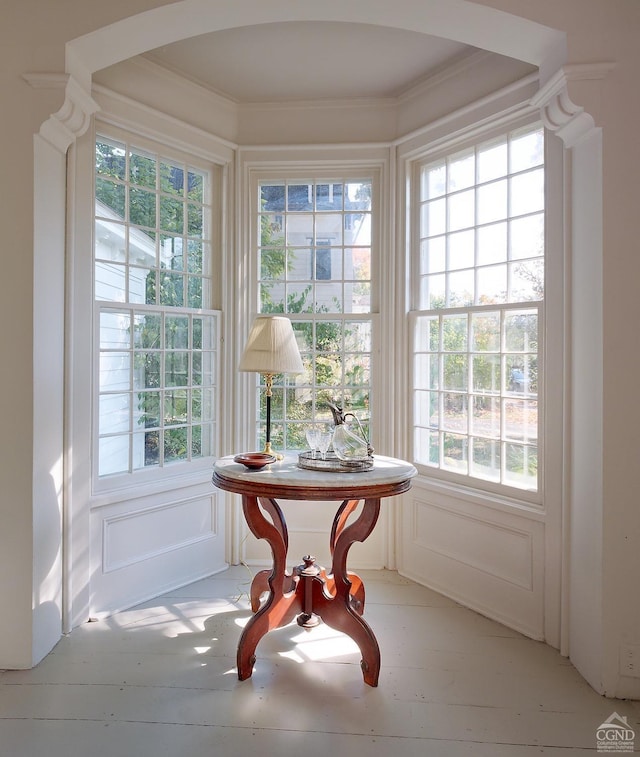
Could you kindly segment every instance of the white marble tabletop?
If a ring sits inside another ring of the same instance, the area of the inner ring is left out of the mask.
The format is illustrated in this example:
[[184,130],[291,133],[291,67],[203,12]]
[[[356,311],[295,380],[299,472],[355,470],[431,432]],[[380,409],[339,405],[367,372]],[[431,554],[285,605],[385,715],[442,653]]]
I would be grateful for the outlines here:
[[407,461],[378,455],[374,456],[374,465],[370,470],[354,472],[319,471],[299,468],[297,454],[288,454],[283,460],[270,464],[259,470],[249,470],[244,465],[234,462],[233,455],[220,458],[214,463],[214,473],[232,480],[288,486],[317,487],[343,489],[351,486],[389,484],[406,481],[417,474],[415,467]]

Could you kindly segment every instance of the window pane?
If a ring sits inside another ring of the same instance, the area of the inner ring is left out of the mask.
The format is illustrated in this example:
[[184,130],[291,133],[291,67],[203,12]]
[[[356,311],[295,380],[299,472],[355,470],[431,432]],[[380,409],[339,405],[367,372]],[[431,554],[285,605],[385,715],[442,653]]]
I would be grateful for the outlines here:
[[440,272],[446,270],[446,237],[443,236],[421,242],[421,270],[426,273]]
[[497,352],[500,348],[500,328],[501,318],[499,312],[492,312],[486,313],[474,313],[471,318],[472,330],[472,334],[471,349],[475,351],[486,351]]
[[155,227],[156,223],[156,193],[140,189],[131,186],[129,189],[129,221],[139,226]]
[[189,450],[189,429],[183,426],[182,428],[168,429],[164,431],[164,461],[169,464],[175,462],[187,459]]
[[353,285],[345,285],[345,312],[358,313],[370,313],[372,308],[371,301],[371,285],[368,281]]
[[476,438],[471,439],[472,451],[471,471],[472,475],[492,481],[499,482],[501,477],[501,446],[500,442],[492,439]]
[[450,192],[465,188],[473,185],[475,181],[475,156],[473,150],[453,157],[449,160],[448,170],[448,190]]
[[483,305],[506,302],[508,298],[508,283],[507,276],[508,274],[507,265],[496,265],[482,267],[477,269],[477,304]]
[[515,135],[510,142],[510,170],[514,172],[526,169],[535,166],[542,165],[544,157],[544,143],[542,130],[536,130],[534,131],[526,130],[525,133]]
[[443,366],[443,388],[447,389],[462,390],[467,390],[468,364],[468,358],[466,354],[446,354],[442,356]]
[[442,330],[443,342],[442,347],[443,351],[467,351],[467,339],[468,317],[464,315],[462,316],[445,316],[442,320]]
[[181,307],[184,305],[184,289],[185,277],[179,273],[174,273],[162,270],[159,274],[160,291],[159,289],[159,304],[164,306]]
[[107,434],[130,431],[130,398],[129,394],[105,394],[100,397],[99,410],[99,434]]
[[538,461],[537,446],[533,445],[524,445],[508,443],[504,445],[505,453],[505,466],[504,479],[506,483],[519,488],[535,490],[537,487],[537,475]]
[[544,290],[544,271],[542,258],[535,260],[510,264],[510,288],[511,298],[516,298],[520,301],[535,301],[542,298]]
[[443,274],[422,277],[420,283],[420,305],[421,309],[437,309],[445,306],[446,294],[446,276]]
[[439,348],[439,327],[440,319],[437,317],[419,317],[416,321],[416,328],[414,334],[414,350],[419,351],[437,351]]
[[[286,285],[286,312],[294,313],[299,312],[312,312],[314,304],[314,289],[312,284],[300,283],[301,284],[291,283]],[[279,287],[277,288],[282,290],[285,288]]]
[[446,191],[446,164],[443,162],[438,165],[433,166],[428,169],[424,169],[421,173],[421,196],[425,199],[432,199],[444,195]]
[[165,345],[166,349],[185,349],[189,347],[189,320],[188,316],[171,316],[167,315],[165,318]]
[[437,392],[429,392],[421,391],[414,394],[414,415],[416,424],[422,426],[427,427],[432,426],[436,428],[439,426],[439,396]]
[[143,187],[155,189],[156,185],[156,162],[154,158],[146,155],[131,152],[129,157],[130,175],[130,179],[131,183]]
[[210,351],[203,351],[202,353],[194,352],[192,355],[192,364],[193,384],[197,386],[209,386],[216,383],[214,353]]
[[158,388],[162,385],[161,378],[161,352],[134,352],[134,366],[133,389],[138,390],[152,388]]
[[474,249],[475,235],[473,230],[454,233],[449,236],[449,257],[448,270],[454,270],[464,268],[472,268],[474,265]]
[[161,424],[160,392],[153,391],[147,392],[137,392],[138,411],[137,426],[147,428],[158,428]]
[[205,194],[206,189],[205,178],[206,178],[204,173],[190,170],[187,175],[188,180],[187,195],[189,199],[199,202],[209,202]]
[[285,198],[286,194],[285,187],[285,182],[271,184],[262,184],[260,188],[259,206],[259,210],[266,209],[283,212],[285,208]]
[[471,400],[472,404],[471,423],[470,431],[473,435],[496,439],[500,439],[501,431],[501,403],[499,397],[479,396],[475,395]]
[[126,267],[115,264],[111,264],[96,262],[94,272],[94,282],[95,298],[99,300],[117,302],[123,302],[125,299],[126,287]]
[[120,435],[100,438],[98,455],[99,463],[99,476],[106,476],[129,471],[129,435]]
[[478,182],[484,182],[507,175],[506,174],[508,169],[507,158],[507,141],[501,138],[498,142],[481,145],[478,151]]
[[468,440],[466,436],[449,433],[443,433],[441,442],[443,451],[442,464],[443,469],[465,474],[468,472]]
[[192,203],[187,203],[187,234],[192,237],[202,237],[204,229],[204,208],[200,205],[196,205]]
[[345,243],[362,246],[370,246],[372,242],[371,229],[371,213],[345,213],[344,218],[344,237]]
[[187,390],[169,390],[164,393],[164,424],[165,428],[172,425],[185,424],[189,418],[189,395]]
[[414,452],[416,461],[420,464],[437,466],[440,462],[440,436],[439,432],[430,430],[424,428],[416,427],[414,430]]
[[535,215],[522,218],[511,221],[509,230],[510,236],[510,259],[517,259],[542,256],[544,252],[544,215],[540,213]]
[[322,237],[333,245],[341,245],[343,240],[342,234],[343,218],[341,214],[319,214],[316,218],[315,236],[318,241]]
[[125,219],[126,196],[126,186],[97,176],[95,189],[96,193],[96,215],[110,218],[114,216],[123,220]]
[[506,261],[507,257],[507,223],[498,223],[479,228],[476,235],[477,243],[477,261],[478,265],[484,265]]
[[105,311],[100,314],[100,349],[108,349],[129,348],[131,336],[130,314],[111,311]]
[[544,207],[544,173],[542,168],[519,175],[515,176],[511,179],[510,188],[510,193],[511,215],[519,215],[541,211]]
[[124,144],[117,142],[98,139],[96,142],[96,172],[105,175],[111,176],[120,179],[125,179],[126,165],[126,149]]
[[156,274],[156,270],[129,267],[128,288],[128,301],[131,303],[137,303],[156,304],[157,285]]
[[531,442],[537,441],[538,413],[538,403],[534,400],[527,400],[505,399],[504,404],[505,428],[505,438],[512,440]]
[[448,206],[448,230],[453,231],[474,226],[475,217],[475,190],[469,190],[450,196]]
[[473,269],[464,271],[453,272],[448,275],[448,293],[447,304],[452,307],[457,307],[469,305],[474,302],[475,284],[475,277]]
[[537,350],[537,327],[538,323],[537,312],[526,310],[521,311],[512,311],[507,314],[505,320],[505,347],[507,351],[524,351]]
[[99,387],[101,392],[129,390],[130,386],[130,378],[131,374],[129,353],[119,352],[107,352],[100,355]]
[[158,314],[136,314],[134,320],[134,346],[144,348],[152,348],[159,349],[161,346],[161,316]]
[[501,388],[501,360],[499,355],[487,355],[475,355],[472,362],[473,370],[473,390],[479,392],[500,394]]
[[345,248],[345,265],[344,276],[347,280],[351,278],[361,281],[370,281],[371,277],[371,248]]
[[160,196],[160,228],[164,231],[182,234],[184,230],[184,204],[179,198]]
[[501,180],[479,187],[477,197],[478,204],[477,215],[477,220],[479,224],[490,223],[508,217],[508,207],[507,180]]
[[447,229],[447,204],[445,199],[438,199],[430,202],[422,206],[422,220],[423,236],[435,236],[444,233]]
[[313,207],[313,193],[312,189],[313,181],[305,181],[297,184],[290,184],[287,188],[287,211],[311,210]]
[[414,384],[416,388],[427,388],[438,389],[440,380],[439,373],[440,358],[429,354],[416,354],[414,357]]
[[174,194],[182,197],[184,190],[184,181],[185,173],[183,167],[172,165],[162,162],[160,166],[160,188],[162,192]]

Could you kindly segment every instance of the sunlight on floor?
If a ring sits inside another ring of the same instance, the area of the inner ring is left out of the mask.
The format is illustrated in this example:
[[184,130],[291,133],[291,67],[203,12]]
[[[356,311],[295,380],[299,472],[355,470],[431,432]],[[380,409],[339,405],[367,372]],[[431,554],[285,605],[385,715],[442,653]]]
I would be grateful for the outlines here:
[[281,655],[293,659],[293,653],[299,658],[295,661],[303,662],[307,660],[315,661],[328,660],[358,652],[359,650],[355,642],[349,637],[324,625],[320,625],[310,631],[304,631],[292,637],[292,641],[296,642],[296,651],[292,653],[281,653]]

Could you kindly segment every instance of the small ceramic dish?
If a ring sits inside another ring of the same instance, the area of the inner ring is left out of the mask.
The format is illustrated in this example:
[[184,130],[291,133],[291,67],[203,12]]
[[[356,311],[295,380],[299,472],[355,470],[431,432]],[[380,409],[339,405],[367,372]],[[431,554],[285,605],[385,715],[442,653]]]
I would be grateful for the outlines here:
[[258,470],[269,464],[276,462],[277,458],[273,455],[265,453],[253,452],[251,453],[247,453],[239,454],[234,457],[234,461],[243,465],[249,469]]

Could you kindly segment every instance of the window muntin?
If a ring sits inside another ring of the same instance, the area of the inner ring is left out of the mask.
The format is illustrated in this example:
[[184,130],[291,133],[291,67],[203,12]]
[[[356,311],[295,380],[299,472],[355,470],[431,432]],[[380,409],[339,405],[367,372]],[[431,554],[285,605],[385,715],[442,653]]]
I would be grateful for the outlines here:
[[177,309],[142,307],[101,306],[99,310],[98,427],[98,476],[127,473],[207,457],[213,454],[215,407],[218,322],[216,315]]
[[310,181],[260,182],[259,191],[258,222],[259,226],[258,265],[259,302],[261,312],[286,313],[371,313],[371,268],[372,220],[371,199],[372,183],[370,179]]
[[209,194],[210,177],[205,171],[123,143],[99,137],[96,142],[95,294],[97,300],[125,302],[178,307],[211,308],[211,208]]
[[[373,181],[369,178],[287,179],[258,182],[255,225],[257,230],[258,292],[260,313],[285,313],[291,319],[305,368],[303,375],[275,377],[273,390],[271,439],[276,448],[293,450],[306,448],[305,429],[311,423],[328,423],[332,418],[326,402],[335,400],[347,411],[358,415],[368,432],[372,381],[372,214]],[[266,414],[264,392],[259,390],[258,436],[263,439]]]
[[416,464],[529,491],[538,491],[540,471],[538,449],[539,427],[538,401],[540,341],[544,279],[544,138],[542,128],[528,127],[419,166],[418,277],[416,296],[418,307],[414,323],[413,402],[413,457]]
[[96,379],[96,471],[101,478],[202,459],[214,454],[217,385],[218,315],[211,310],[210,176],[208,171],[117,141],[99,136],[96,142],[96,200],[94,258],[94,279],[97,358]]

